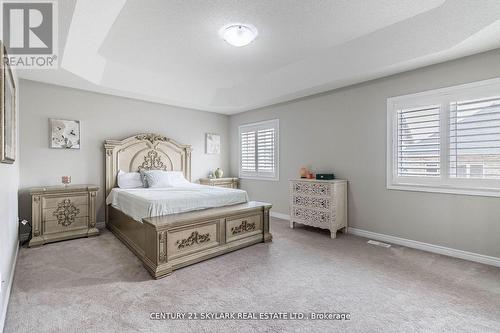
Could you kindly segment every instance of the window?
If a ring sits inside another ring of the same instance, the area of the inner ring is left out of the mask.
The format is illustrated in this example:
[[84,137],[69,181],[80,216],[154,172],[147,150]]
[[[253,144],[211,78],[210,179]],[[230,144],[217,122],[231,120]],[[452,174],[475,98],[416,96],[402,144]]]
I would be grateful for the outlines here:
[[440,110],[439,105],[427,105],[422,107],[403,109],[397,110],[397,128],[398,132],[397,139],[398,144],[397,159],[397,168],[399,177],[440,177]]
[[279,179],[279,156],[278,152],[279,140],[279,119],[244,125],[239,127],[240,149],[240,167],[239,176],[242,178],[251,178],[277,180]]
[[388,139],[387,188],[392,189],[402,189],[424,191],[496,196],[500,196],[500,79],[495,79],[388,99]]

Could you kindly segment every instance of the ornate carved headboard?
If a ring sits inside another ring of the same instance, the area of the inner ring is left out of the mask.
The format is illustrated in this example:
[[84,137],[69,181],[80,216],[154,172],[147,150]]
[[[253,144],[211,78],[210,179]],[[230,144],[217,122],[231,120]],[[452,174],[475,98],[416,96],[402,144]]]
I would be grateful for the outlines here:
[[105,140],[105,146],[106,176],[106,197],[112,189],[117,186],[117,175],[120,170],[127,172],[138,171],[141,169],[148,170],[182,171],[187,180],[191,181],[191,146],[180,144],[173,140],[164,136],[150,133],[138,134],[120,141],[116,140]]

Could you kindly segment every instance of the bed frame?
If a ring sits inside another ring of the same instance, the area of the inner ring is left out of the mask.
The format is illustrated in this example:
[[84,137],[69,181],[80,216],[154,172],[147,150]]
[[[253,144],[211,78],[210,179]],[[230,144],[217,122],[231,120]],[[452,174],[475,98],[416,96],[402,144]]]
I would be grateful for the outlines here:
[[[160,278],[169,274],[175,269],[261,242],[271,242],[272,236],[269,232],[269,216],[270,204],[253,201],[246,203],[185,213],[146,218],[139,222],[111,206],[106,206],[106,226],[114,234],[141,260],[146,268],[154,278]],[[105,188],[107,197],[112,189],[117,186],[117,175],[119,170],[127,172],[143,170],[163,170],[182,171],[187,180],[191,180],[191,146],[180,144],[173,140],[161,135],[147,133],[132,136],[123,140],[105,140],[105,157],[106,169]]]

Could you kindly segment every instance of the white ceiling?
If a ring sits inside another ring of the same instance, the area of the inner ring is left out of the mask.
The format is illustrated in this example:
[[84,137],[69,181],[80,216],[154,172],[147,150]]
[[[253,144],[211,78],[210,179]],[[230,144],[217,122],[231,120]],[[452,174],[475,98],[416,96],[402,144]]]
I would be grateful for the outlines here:
[[[290,100],[360,82],[500,47],[500,0],[240,0],[236,1],[152,0],[60,0],[59,7],[60,69],[21,71],[22,78],[110,94],[152,101],[172,105],[228,114],[232,114]],[[247,47],[235,48],[223,41],[218,34],[220,27],[233,22],[252,23],[259,31],[259,37]]]

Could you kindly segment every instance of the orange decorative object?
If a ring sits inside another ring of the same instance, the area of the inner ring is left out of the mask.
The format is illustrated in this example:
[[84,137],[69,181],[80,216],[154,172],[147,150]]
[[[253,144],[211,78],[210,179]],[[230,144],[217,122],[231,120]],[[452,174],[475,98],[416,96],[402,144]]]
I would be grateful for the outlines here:
[[307,179],[313,179],[314,177],[313,173],[311,172],[310,171],[307,175]]
[[307,177],[309,173],[308,169],[304,167],[302,167],[301,169],[300,167],[299,173],[301,178],[307,178]]

